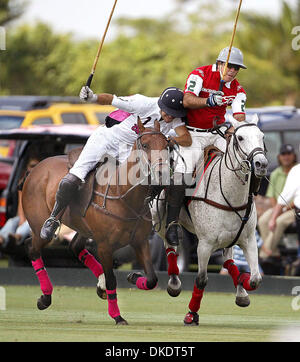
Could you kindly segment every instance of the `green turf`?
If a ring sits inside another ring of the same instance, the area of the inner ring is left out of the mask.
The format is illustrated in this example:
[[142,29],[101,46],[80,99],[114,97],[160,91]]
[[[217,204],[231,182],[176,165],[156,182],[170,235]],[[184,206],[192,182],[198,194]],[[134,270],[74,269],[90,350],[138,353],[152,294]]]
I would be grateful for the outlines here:
[[[5,286],[6,294],[6,310],[0,312],[0,341],[117,341],[186,342],[209,341],[265,341],[288,340],[288,336],[282,337],[283,330],[294,330],[300,326],[300,310],[294,311],[291,306],[292,297],[282,296],[273,296],[251,295],[251,305],[247,308],[238,308],[234,302],[235,298],[234,294],[213,293],[205,293],[202,302],[200,317],[200,325],[196,327],[183,327],[183,320],[191,294],[190,292],[182,292],[178,298],[170,298],[165,291],[160,290],[148,291],[143,291],[135,289],[118,289],[118,295],[119,305],[122,315],[128,322],[130,326],[116,326],[114,321],[107,315],[107,302],[99,299],[96,294],[94,288],[55,287],[53,295],[53,303],[47,310],[39,311],[36,307],[36,300],[40,295],[39,287],[19,286]],[[298,335],[300,340],[300,334],[298,329]]]

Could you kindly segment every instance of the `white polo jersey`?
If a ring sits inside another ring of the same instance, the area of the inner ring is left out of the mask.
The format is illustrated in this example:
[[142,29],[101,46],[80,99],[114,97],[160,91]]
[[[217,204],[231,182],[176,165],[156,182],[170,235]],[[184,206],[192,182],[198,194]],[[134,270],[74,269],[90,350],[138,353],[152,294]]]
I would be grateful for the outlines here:
[[82,151],[78,159],[70,170],[71,173],[84,180],[89,171],[91,171],[99,161],[103,160],[103,158],[106,154],[118,159],[120,163],[124,162],[128,157],[133,146],[139,134],[137,121],[139,116],[146,129],[148,127],[154,128],[154,120],[158,120],[160,124],[160,131],[167,136],[170,131],[180,126],[185,125],[181,118],[175,118],[172,122],[168,123],[161,119],[160,109],[158,105],[158,97],[153,98],[137,94],[129,97],[113,97],[112,105],[122,110],[124,119],[121,123],[110,128],[101,126],[96,129],[89,138]]
[[297,164],[289,171],[285,184],[284,188],[277,200],[278,204],[283,205],[289,204],[292,200],[297,208],[300,208],[300,164]]
[[118,125],[111,128],[113,137],[117,138],[119,141],[132,146],[136,140],[138,135],[138,130],[137,119],[140,118],[144,126],[154,128],[154,121],[157,120],[160,124],[160,130],[164,135],[168,135],[171,130],[183,125],[185,125],[181,118],[175,118],[171,123],[167,123],[161,118],[160,109],[158,105],[158,97],[148,97],[138,94],[126,97],[118,97],[114,96],[112,103],[113,106],[122,110],[128,112],[128,117],[125,119]]

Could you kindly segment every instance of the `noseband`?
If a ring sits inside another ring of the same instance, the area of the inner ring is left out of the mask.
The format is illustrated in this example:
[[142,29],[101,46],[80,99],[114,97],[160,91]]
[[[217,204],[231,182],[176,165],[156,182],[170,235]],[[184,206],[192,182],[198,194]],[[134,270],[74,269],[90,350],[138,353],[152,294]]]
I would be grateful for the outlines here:
[[[243,150],[238,141],[236,133],[240,128],[245,127],[249,127],[253,126],[257,127],[256,125],[252,123],[247,123],[249,124],[244,124],[237,127],[231,135],[233,139],[233,146],[234,156],[235,158],[238,162],[240,166],[241,167],[233,169],[233,163],[228,151],[228,147],[231,137],[227,143],[227,146],[225,156],[225,164],[228,169],[235,172],[240,170],[243,174],[247,174],[251,172],[253,168],[253,160],[256,155],[261,154],[266,155],[265,146],[264,148],[258,147],[255,148],[248,154]],[[232,168],[229,167],[227,161],[227,156],[230,160],[230,161]],[[237,155],[238,154],[242,160],[241,162],[238,158]]]
[[152,164],[145,154],[145,151],[143,149],[143,145],[141,140],[144,135],[159,135],[163,136],[166,141],[168,142],[167,138],[161,132],[157,131],[148,131],[141,133],[137,138],[136,145],[137,143],[137,148],[139,151],[144,151],[144,152],[142,152],[142,156],[145,166],[146,164],[147,170],[148,171],[142,170],[145,177],[146,177],[153,174],[156,167],[162,164],[161,162],[157,161]]

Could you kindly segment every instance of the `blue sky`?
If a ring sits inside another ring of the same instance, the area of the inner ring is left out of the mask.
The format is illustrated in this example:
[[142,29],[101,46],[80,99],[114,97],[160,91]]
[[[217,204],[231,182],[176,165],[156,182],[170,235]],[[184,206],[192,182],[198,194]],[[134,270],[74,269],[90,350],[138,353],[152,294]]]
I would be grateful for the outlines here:
[[[72,32],[77,37],[81,38],[102,36],[108,18],[113,4],[115,0],[28,0],[28,4],[27,11],[19,22],[32,22],[39,20],[51,24],[55,31],[64,32]],[[129,16],[134,17],[145,16],[160,17],[169,13],[174,8],[175,0],[118,0],[113,19],[119,16]],[[243,0],[241,11],[255,10],[276,16],[280,8],[281,0]],[[225,0],[221,2],[228,7],[237,8],[239,0]],[[107,39],[113,36],[113,24],[107,35]],[[297,0],[286,0],[291,4],[295,4]],[[204,1],[198,0],[198,4]],[[197,2],[191,1],[192,4]]]

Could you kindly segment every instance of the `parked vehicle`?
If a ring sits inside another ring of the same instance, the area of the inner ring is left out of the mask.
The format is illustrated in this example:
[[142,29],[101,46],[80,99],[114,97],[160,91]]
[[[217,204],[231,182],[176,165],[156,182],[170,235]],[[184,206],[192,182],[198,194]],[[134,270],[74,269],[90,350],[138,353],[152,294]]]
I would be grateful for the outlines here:
[[[6,97],[0,97],[0,130],[5,130],[14,129],[20,127],[30,127],[34,125],[57,124],[86,124],[95,125],[104,124],[106,116],[116,108],[109,106],[105,106],[94,104],[82,104],[78,97],[59,97],[37,96],[8,96]],[[12,161],[0,158],[0,194],[6,186],[11,169],[10,162]],[[12,155],[15,142],[11,140],[0,139],[0,157],[9,157]],[[0,212],[0,226],[4,225]],[[3,206],[0,203],[0,208]]]

